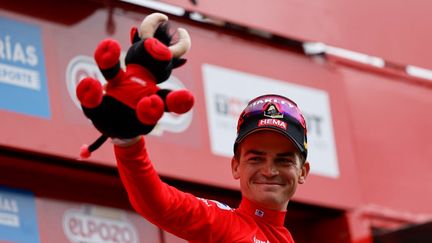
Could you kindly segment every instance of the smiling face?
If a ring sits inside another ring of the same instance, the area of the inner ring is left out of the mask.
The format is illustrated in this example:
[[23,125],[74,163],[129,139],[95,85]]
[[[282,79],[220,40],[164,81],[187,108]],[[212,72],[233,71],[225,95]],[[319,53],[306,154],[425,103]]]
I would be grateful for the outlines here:
[[285,210],[291,197],[294,195],[298,184],[304,183],[309,171],[309,162],[302,163],[298,150],[289,138],[275,131],[264,130],[255,132],[249,135],[239,144],[238,151],[232,160],[232,173],[234,178],[240,180],[240,184],[242,195],[248,199],[267,209],[281,210]]

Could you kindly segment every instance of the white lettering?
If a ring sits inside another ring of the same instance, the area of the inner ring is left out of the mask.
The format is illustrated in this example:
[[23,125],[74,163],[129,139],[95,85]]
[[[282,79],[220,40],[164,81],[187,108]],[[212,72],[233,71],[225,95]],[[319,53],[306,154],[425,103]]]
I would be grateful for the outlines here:
[[258,121],[258,126],[274,126],[279,127],[286,130],[287,129],[287,125],[286,122],[276,119],[262,119]]
[[31,45],[24,45],[20,42],[16,42],[12,43],[10,35],[6,35],[3,40],[0,37],[0,59],[3,59],[12,62],[24,64],[31,66],[36,66],[38,63],[38,58],[36,54],[36,50],[35,46]]
[[104,220],[88,216],[84,218],[81,214],[81,216],[74,216],[69,218],[67,224],[67,231],[71,234],[71,238],[79,240],[81,242],[122,242],[127,243],[132,242],[136,242],[135,234],[132,229],[123,223],[119,222],[104,222]]
[[20,221],[18,216],[14,214],[8,213],[4,213],[0,212],[0,225],[4,225],[12,227],[20,227]]
[[285,104],[292,108],[296,106],[290,102],[284,101],[286,100],[282,100],[275,98],[264,98],[266,99],[261,99],[256,101],[251,104],[251,106],[254,106],[265,103],[276,103],[285,105]]
[[73,242],[93,242],[116,243],[135,243],[139,241],[136,233],[133,227],[127,221],[118,220],[90,215],[72,210],[65,214],[63,224],[63,228],[68,238]]
[[16,43],[14,48],[13,53],[12,61],[15,62],[19,62],[23,64],[26,64],[26,59],[23,48],[22,47],[20,43]]
[[27,61],[27,63],[31,66],[36,66],[38,63],[38,58],[36,54],[36,48],[34,46],[30,45],[26,47]]
[[18,215],[16,215],[19,211],[19,209],[18,204],[16,200],[12,198],[2,197],[0,195],[0,225],[4,225],[12,227],[19,227],[20,225],[20,221]]
[[6,54],[6,58],[9,60],[11,60],[11,55],[10,40],[10,36],[6,36],[5,40]]
[[0,210],[14,213],[18,213],[19,209],[18,210],[18,205],[15,199],[7,198],[0,197]]
[[0,39],[0,59],[4,59],[6,58],[5,55],[5,47],[2,41]]
[[25,68],[16,67],[9,65],[0,63],[0,82],[9,84],[25,88],[36,90],[40,90],[41,86],[41,83],[39,75],[37,71],[25,69]]

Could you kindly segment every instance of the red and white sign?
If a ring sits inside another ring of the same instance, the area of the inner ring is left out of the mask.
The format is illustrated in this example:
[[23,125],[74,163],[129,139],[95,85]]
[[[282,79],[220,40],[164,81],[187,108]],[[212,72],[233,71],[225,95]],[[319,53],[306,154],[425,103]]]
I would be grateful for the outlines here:
[[134,212],[115,208],[89,204],[83,204],[43,198],[37,198],[36,204],[41,242],[62,242],[85,243],[127,243],[150,242],[160,242],[160,230],[155,226]]
[[139,241],[137,232],[133,225],[125,219],[125,213],[121,211],[117,211],[113,209],[102,208],[97,206],[84,206],[80,209],[70,209],[65,212],[63,218],[63,228],[67,238],[72,242],[87,243],[138,243]]

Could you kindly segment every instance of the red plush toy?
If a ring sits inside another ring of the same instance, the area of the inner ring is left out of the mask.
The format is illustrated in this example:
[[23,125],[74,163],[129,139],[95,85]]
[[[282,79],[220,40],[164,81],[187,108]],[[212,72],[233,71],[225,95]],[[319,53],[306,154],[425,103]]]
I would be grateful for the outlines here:
[[102,134],[92,145],[83,147],[81,151],[81,157],[86,158],[109,138],[129,139],[150,133],[165,112],[173,112],[179,114],[185,113],[191,109],[194,103],[194,98],[191,92],[187,90],[172,90],[159,88],[157,84],[164,82],[170,77],[172,70],[184,64],[187,59],[181,58],[190,48],[190,38],[186,30],[181,28],[177,30],[179,38],[176,43],[172,44],[172,35],[169,34],[168,17],[160,13],[154,13],[146,17],[142,22],[139,29],[132,27],[130,36],[132,45],[128,50],[125,58],[126,70],[120,68],[121,45],[114,39],[104,39],[97,47],[94,56],[97,64],[108,83],[104,86],[96,79],[89,77],[82,79],[77,87],[76,92],[84,113]]

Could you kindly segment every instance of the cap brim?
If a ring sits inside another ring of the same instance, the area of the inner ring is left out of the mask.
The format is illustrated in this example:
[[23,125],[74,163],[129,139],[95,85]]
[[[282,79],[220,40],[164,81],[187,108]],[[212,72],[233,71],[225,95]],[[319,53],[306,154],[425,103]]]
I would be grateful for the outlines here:
[[250,127],[252,128],[247,128],[244,130],[243,131],[241,135],[240,133],[235,141],[234,149],[236,149],[237,145],[243,141],[246,137],[254,133],[261,131],[273,131],[278,133],[288,138],[297,148],[300,153],[304,153],[304,150],[303,152],[302,147],[290,134],[283,130],[276,127],[258,127],[260,128],[254,127]]

